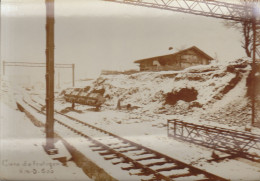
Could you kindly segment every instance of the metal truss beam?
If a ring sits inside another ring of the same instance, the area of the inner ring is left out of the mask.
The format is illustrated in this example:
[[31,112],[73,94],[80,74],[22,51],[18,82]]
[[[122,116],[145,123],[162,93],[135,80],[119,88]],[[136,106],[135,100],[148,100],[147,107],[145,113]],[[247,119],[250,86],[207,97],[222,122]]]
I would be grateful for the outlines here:
[[260,162],[260,136],[253,134],[221,128],[208,126],[198,125],[177,120],[168,120],[168,136],[178,139],[190,142],[206,147],[210,148],[240,157],[243,157],[255,161]]
[[[247,6],[240,4],[235,4],[217,1],[211,0],[103,0],[106,1],[115,2],[119,3],[128,4],[147,7],[168,10],[175,11],[179,12],[205,16],[230,20],[239,21],[251,21],[252,18],[254,13],[253,11],[254,9],[252,5]],[[259,21],[256,22],[259,23]]]

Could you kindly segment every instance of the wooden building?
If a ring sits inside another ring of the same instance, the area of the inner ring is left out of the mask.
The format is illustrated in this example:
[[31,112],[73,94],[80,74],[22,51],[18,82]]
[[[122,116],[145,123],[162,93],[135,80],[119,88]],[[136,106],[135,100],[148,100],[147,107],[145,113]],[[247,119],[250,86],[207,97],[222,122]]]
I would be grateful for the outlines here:
[[175,70],[182,70],[188,67],[189,67],[197,65],[205,65],[209,64],[212,59],[213,61],[213,58],[208,55],[204,52],[195,46],[189,48],[188,49],[182,50],[173,54],[143,59],[135,61],[134,63],[138,63],[140,67],[140,71],[156,71]]

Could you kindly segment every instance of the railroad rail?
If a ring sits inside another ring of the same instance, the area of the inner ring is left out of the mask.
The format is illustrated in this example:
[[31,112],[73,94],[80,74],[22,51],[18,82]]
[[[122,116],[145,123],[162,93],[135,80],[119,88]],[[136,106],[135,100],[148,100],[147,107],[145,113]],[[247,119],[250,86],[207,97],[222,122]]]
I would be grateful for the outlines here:
[[167,128],[169,137],[173,137],[177,139],[186,141],[190,142],[206,147],[230,154],[233,157],[242,157],[253,161],[260,162],[260,135],[227,129],[218,127],[199,125],[178,120],[168,120]]
[[[185,163],[163,154],[149,148],[143,146],[104,130],[72,117],[67,115],[65,115],[56,111],[55,122],[70,131],[76,134],[80,137],[83,137],[88,140],[91,144],[92,151],[97,152],[106,160],[111,160],[113,165],[121,164],[125,165],[120,169],[127,171],[130,175],[134,175],[140,177],[140,180],[176,180],[180,179],[191,180],[226,180],[226,179],[197,168]],[[25,100],[24,101],[26,104],[38,112],[44,114],[40,109]],[[98,138],[94,137],[98,134]]]

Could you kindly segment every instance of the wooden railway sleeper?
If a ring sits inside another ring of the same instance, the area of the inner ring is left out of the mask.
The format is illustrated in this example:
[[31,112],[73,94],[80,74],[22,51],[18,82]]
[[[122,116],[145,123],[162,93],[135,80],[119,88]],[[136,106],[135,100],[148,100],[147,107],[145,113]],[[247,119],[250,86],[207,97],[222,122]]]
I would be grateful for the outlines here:
[[[116,149],[114,150],[125,148],[129,148],[134,146],[131,145],[128,145],[124,146],[112,147],[112,149]],[[108,145],[110,145],[109,143]]]
[[120,161],[118,162],[112,162],[113,165],[117,165],[124,162]]
[[109,151],[105,152],[98,153],[102,156],[112,155],[115,154]]
[[[119,145],[119,142],[115,143],[111,143],[107,144],[109,146],[115,145]],[[113,149],[114,149],[114,148],[113,147]]]
[[90,148],[94,147],[93,148],[101,147],[99,145],[93,144],[94,145],[89,145]]
[[153,180],[160,181],[162,180],[171,181],[172,179],[166,176],[162,175],[161,174],[157,172],[153,173],[151,173],[150,175],[149,170],[143,169],[145,170],[139,173],[132,174],[132,175],[145,176],[153,175]]
[[80,131],[74,130],[75,133],[81,136],[85,135]]
[[189,176],[196,175],[198,174],[194,174],[189,172],[190,173],[176,174],[171,175],[168,177],[173,178],[185,177]]
[[83,137],[84,137],[84,133],[80,132],[79,135]]
[[159,157],[157,156],[150,156],[152,157],[148,157],[136,159],[136,161],[140,161],[152,159],[159,159]]
[[146,170],[143,171],[143,168],[141,172],[132,174],[133,175],[141,176],[145,176],[154,175],[152,173],[148,172],[144,171]]
[[153,174],[151,175],[157,174],[157,172],[151,171],[152,170],[147,167],[140,167],[138,163],[133,163],[133,166],[137,168],[135,169],[140,169],[140,172],[135,173],[131,173],[131,175],[140,175],[138,176],[144,175],[145,176],[149,175]]
[[139,156],[143,155],[152,154],[150,152],[146,151],[143,152],[134,154],[136,155],[134,156]]
[[92,149],[92,151],[106,151],[108,149],[103,148],[100,148],[96,149]]
[[[117,142],[110,143],[108,144],[104,144],[107,146],[111,149],[116,150],[110,145],[120,145],[122,143],[119,141]],[[103,140],[98,140],[101,141]]]
[[164,168],[156,169],[157,172],[167,171],[176,170],[183,169],[186,167],[182,166],[172,166],[170,167]]
[[106,141],[116,140],[114,139],[116,138],[114,138],[109,135],[107,137],[107,132],[106,135],[99,138],[101,140],[103,140],[105,136]]
[[139,153],[135,154],[135,156],[138,156],[151,154],[151,152],[146,151]]
[[136,148],[132,148],[134,149],[124,150],[120,151],[120,150],[117,152],[124,153],[135,151],[140,151],[140,149]]
[[112,160],[118,158],[115,154],[114,156],[108,157],[104,157],[105,160]]
[[141,169],[139,168],[134,166],[130,166],[128,167],[121,167],[122,170],[126,170],[127,171],[132,170]]
[[116,165],[122,163],[129,163],[129,161],[123,158],[117,157],[118,158],[122,159],[120,160],[122,161],[112,162],[113,165]]
[[158,162],[147,164],[144,166],[150,167],[158,165],[160,165],[160,166],[165,164],[169,162],[163,161],[162,162]]

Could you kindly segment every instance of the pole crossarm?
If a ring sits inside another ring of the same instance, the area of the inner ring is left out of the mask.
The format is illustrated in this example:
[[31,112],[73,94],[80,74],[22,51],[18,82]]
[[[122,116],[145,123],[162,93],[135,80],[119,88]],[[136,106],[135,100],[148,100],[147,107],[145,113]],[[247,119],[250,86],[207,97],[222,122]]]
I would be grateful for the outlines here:
[[[236,4],[217,1],[211,0],[103,0],[106,1],[115,2],[119,3],[128,4],[153,8],[168,10],[179,12],[205,16],[230,20],[239,21],[251,21],[251,20],[254,15],[254,8],[251,3],[247,6],[240,4]],[[257,20],[257,24],[260,24],[260,21]]]

